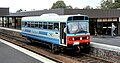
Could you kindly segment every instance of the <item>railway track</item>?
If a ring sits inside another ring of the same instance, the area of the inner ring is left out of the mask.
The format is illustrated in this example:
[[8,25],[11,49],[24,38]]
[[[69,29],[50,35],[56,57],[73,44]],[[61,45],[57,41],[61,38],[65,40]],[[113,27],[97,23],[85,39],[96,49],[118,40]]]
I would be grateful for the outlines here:
[[[59,63],[63,63],[61,62],[68,63],[115,63],[113,62],[108,60],[104,60],[104,59],[92,56],[88,54],[83,54],[85,53],[78,54],[75,52],[74,52],[68,51],[70,52],[66,51],[68,52],[64,51],[66,52],[61,52],[57,55],[50,52],[50,49],[46,48],[44,48],[46,47],[38,43],[33,43],[30,45],[31,44],[27,45],[29,44],[25,43],[29,41],[24,38],[10,35],[3,33],[0,32],[0,38],[10,42],[19,46],[23,47],[36,53],[48,58]],[[44,53],[44,51],[44,50],[46,51],[49,53]],[[43,50],[41,49],[45,49]],[[71,59],[68,59],[69,58]],[[60,60],[57,60],[58,59]]]
[[[44,54],[38,52],[33,50],[34,49],[27,48],[29,47],[23,46],[26,44],[22,44],[26,42],[25,40],[26,40],[27,39],[23,38],[22,39],[25,39],[23,40],[20,39],[22,38],[20,37],[16,37],[15,39],[15,36],[10,36],[6,34],[2,33],[2,35],[0,32],[0,38],[7,41],[19,46],[26,49],[38,54],[51,60],[56,62],[57,63],[63,63],[63,62],[54,58]],[[16,43],[14,42],[19,42],[17,43]],[[18,43],[20,42],[22,43]],[[1,36],[2,36],[2,37],[1,38]]]
[[[65,53],[61,54],[61,55],[74,59],[83,63],[114,63],[114,62],[107,60],[97,57],[87,54],[83,53],[78,54],[80,53],[77,54],[75,53]],[[74,55],[73,56],[73,54],[74,54]]]

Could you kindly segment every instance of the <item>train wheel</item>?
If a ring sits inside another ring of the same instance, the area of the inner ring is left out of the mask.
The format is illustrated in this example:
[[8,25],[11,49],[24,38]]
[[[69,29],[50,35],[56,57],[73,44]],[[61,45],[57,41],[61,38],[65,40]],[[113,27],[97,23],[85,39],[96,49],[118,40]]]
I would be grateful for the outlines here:
[[83,51],[84,49],[84,53],[89,54],[91,49],[91,47],[89,46],[85,46],[87,47],[84,47]]
[[80,46],[77,46],[77,49],[79,49],[75,52],[80,53],[81,49]]
[[51,48],[52,53],[57,54],[59,51],[60,50],[58,45],[53,44],[52,43]]
[[88,49],[87,52],[90,53],[91,49],[91,47],[90,46],[86,48]]
[[34,40],[32,38],[29,38],[27,39],[31,42],[29,43],[34,43]]

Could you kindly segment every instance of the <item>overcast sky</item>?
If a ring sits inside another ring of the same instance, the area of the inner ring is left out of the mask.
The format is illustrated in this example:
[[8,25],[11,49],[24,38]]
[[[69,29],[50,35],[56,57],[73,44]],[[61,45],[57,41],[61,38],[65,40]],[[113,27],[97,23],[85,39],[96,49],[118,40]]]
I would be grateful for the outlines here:
[[[38,10],[47,9],[51,8],[51,7],[53,4],[54,3],[59,0],[0,0],[0,7],[9,7],[10,8],[10,12],[15,12],[20,9],[26,10],[29,11],[33,9]],[[95,7],[100,5],[100,1],[102,0],[62,0],[64,1],[66,5],[70,5],[74,8],[77,7],[81,9],[88,5],[92,6],[93,8],[97,8]]]

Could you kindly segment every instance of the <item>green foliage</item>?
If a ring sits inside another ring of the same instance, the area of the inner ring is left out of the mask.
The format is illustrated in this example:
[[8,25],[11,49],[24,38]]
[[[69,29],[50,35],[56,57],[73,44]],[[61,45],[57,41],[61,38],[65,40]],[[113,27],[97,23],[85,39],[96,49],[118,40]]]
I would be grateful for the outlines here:
[[72,9],[72,6],[70,5],[65,7],[68,9]]
[[64,1],[58,1],[55,3],[53,3],[53,7],[52,5],[51,9],[62,8],[66,8],[66,3],[65,5]]
[[55,2],[57,3],[53,3],[53,7],[52,5],[51,9],[55,9],[62,8],[72,9],[72,6],[71,5],[67,6],[66,5],[64,2],[65,1],[60,0],[60,1]]
[[101,8],[104,9],[115,9],[120,8],[120,0],[115,0],[115,2],[114,3],[110,1],[107,0],[107,1],[102,0],[100,6],[101,4]]
[[114,1],[120,3],[120,0],[116,0]]
[[20,9],[15,12],[20,12],[24,10]]

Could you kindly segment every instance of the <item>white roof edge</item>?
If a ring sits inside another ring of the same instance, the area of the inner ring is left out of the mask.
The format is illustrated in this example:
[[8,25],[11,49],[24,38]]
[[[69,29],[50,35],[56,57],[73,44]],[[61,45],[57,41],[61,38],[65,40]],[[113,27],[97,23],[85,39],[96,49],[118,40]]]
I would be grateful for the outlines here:
[[54,13],[50,13],[46,14],[43,14],[39,17],[43,17],[54,16],[60,16],[58,14]]
[[78,14],[74,15],[58,15],[53,13],[51,14],[44,14],[40,16],[36,16],[24,17],[23,16],[22,21],[55,21],[66,22],[68,18],[68,17],[75,16],[88,16],[86,15],[82,15]]

